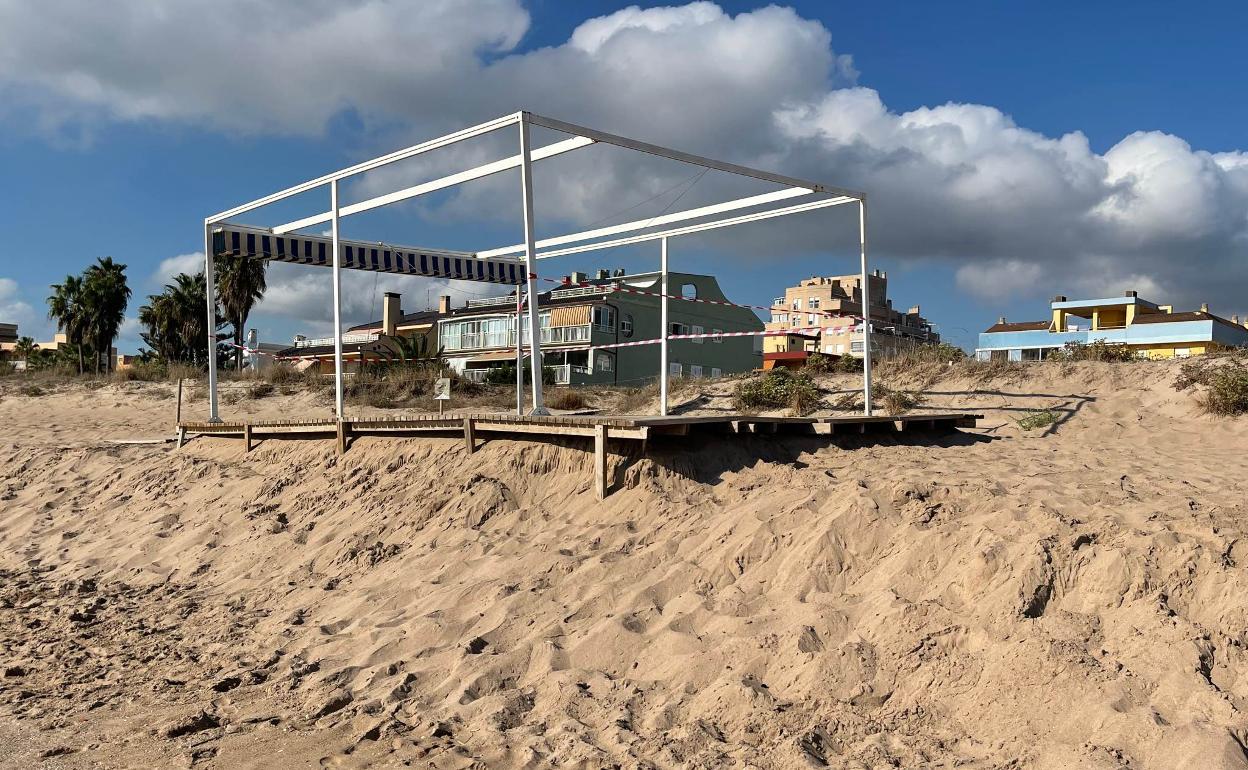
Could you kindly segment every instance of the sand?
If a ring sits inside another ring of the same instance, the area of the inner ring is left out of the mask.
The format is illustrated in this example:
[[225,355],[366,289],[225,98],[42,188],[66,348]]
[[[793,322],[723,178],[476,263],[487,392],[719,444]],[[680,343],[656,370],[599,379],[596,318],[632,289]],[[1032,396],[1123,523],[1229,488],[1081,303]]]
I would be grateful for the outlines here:
[[[5,389],[0,410],[0,767],[264,767],[1245,768],[1248,736],[1248,538],[1248,420],[1204,417],[1189,394],[1173,391],[1174,364],[1036,366],[1024,376],[984,383],[949,376],[932,381],[928,408],[968,407],[987,415],[978,428],[931,441],[910,436],[693,438],[651,443],[651,457],[616,459],[617,492],[598,503],[591,488],[586,445],[491,439],[469,456],[458,438],[362,438],[340,459],[329,441],[265,441],[247,455],[238,440],[201,439],[184,446],[111,444],[109,438],[168,437],[174,407],[168,386],[135,383],[28,396]],[[235,404],[226,414],[326,414],[326,404],[298,394]],[[1049,429],[1023,432],[1012,418],[1035,408],[1053,408],[1062,418]],[[684,394],[698,410],[724,409],[723,388]]]

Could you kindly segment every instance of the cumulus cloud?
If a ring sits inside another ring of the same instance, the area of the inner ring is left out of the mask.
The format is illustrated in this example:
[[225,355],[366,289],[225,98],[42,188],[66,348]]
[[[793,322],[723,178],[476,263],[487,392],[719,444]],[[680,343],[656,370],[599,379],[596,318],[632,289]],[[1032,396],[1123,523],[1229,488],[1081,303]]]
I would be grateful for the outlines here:
[[149,277],[148,281],[156,291],[171,282],[174,276],[184,273],[192,276],[203,272],[205,261],[204,252],[195,252],[166,258],[161,261],[158,266]]
[[50,325],[43,319],[37,315],[31,304],[24,300],[19,284],[13,279],[0,277],[0,322],[19,324],[18,334],[24,336],[41,337]]
[[[1156,290],[1159,299],[1189,306],[1207,300],[1225,314],[1248,311],[1238,288],[1248,279],[1248,153],[1207,153],[1170,134],[1134,133],[1100,154],[1079,131],[1052,137],[1026,128],[993,106],[951,103],[898,112],[877,91],[857,86],[853,60],[833,47],[833,30],[775,5],[733,16],[708,1],[663,8],[628,8],[581,23],[562,44],[520,51],[530,18],[516,0],[408,3],[373,0],[266,3],[222,0],[207,14],[195,4],[123,0],[96,9],[0,0],[0,87],[46,122],[93,118],[177,120],[239,131],[315,134],[345,110],[373,125],[376,142],[392,145],[524,108],[656,142],[869,192],[872,251],[881,263],[937,258],[954,262],[961,290],[993,298],[1012,292]],[[545,226],[594,222],[674,187],[691,170],[606,148],[590,148],[538,165],[539,217]],[[717,249],[775,258],[829,248],[828,215],[812,215],[714,240]],[[503,137],[371,176],[351,192],[367,196],[515,152],[514,137]],[[517,216],[514,178],[504,175],[418,207],[428,217]],[[681,200],[681,208],[740,191],[710,175]],[[632,216],[645,216],[672,202],[661,197]]]

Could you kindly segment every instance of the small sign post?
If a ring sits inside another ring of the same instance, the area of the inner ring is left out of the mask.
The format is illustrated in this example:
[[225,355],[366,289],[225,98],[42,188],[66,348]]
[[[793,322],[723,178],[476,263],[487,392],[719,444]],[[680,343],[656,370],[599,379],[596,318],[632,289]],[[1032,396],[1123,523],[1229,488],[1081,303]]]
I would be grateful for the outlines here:
[[451,389],[451,378],[438,378],[434,384],[434,399],[438,401],[439,407],[439,415],[443,414],[444,407],[444,403],[450,399]]

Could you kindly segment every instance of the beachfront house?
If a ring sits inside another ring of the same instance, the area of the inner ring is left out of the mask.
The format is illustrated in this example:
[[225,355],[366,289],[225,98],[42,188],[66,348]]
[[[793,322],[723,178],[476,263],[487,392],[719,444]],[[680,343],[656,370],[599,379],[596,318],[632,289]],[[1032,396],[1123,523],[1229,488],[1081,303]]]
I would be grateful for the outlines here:
[[[606,384],[637,385],[657,378],[660,364],[660,272],[625,275],[623,270],[599,270],[593,279],[580,272],[565,277],[562,285],[538,295],[543,365],[552,368],[556,384]],[[669,300],[669,334],[693,336],[669,341],[669,374],[673,377],[713,377],[756,369],[760,360],[756,336],[726,337],[723,332],[759,332],[764,325],[750,309],[713,303],[727,301],[714,276],[669,272],[669,292],[674,298]],[[486,380],[491,370],[507,370],[515,365],[516,294],[471,300],[438,319],[438,340],[448,364],[460,375],[475,380]],[[522,324],[525,345],[528,339],[528,324]]]
[[1069,344],[1089,344],[1095,342],[1126,346],[1142,358],[1160,359],[1202,354],[1214,346],[1248,346],[1248,330],[1236,315],[1228,319],[1210,313],[1207,305],[1202,305],[1199,311],[1175,312],[1171,305],[1161,305],[1139,298],[1136,291],[1128,291],[1121,297],[1075,300],[1059,295],[1050,304],[1050,318],[1044,321],[1008,322],[1004,317],[979,335],[976,357],[982,360],[1005,360],[1016,361],[1041,360]]
[[[450,312],[451,296],[440,295],[437,309],[403,313],[401,293],[385,292],[382,298],[382,318],[348,328],[343,335],[343,349],[344,371],[357,372],[362,363],[433,360],[437,354],[437,321]],[[300,335],[295,338],[293,345],[275,352],[278,357],[298,361],[301,367],[315,366],[321,374],[334,373],[334,337],[314,338]]]
[[[785,290],[785,296],[773,300],[767,330],[778,333],[764,339],[764,367],[796,365],[812,352],[820,352],[828,355],[862,357],[864,353],[862,319],[862,284],[861,275],[810,277]],[[894,309],[887,295],[887,273],[878,270],[869,275],[869,309],[873,358],[891,357],[920,345],[937,343],[941,340],[917,304],[903,312]]]

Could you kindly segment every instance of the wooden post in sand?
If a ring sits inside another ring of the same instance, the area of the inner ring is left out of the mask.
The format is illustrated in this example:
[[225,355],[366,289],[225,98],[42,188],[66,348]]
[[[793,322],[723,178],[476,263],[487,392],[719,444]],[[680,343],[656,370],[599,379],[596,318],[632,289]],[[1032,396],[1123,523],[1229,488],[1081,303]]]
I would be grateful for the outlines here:
[[243,428],[243,437],[245,449],[245,453],[249,453],[252,448],[252,427],[250,423],[244,423]]
[[339,419],[336,424],[336,444],[338,456],[345,454],[347,443],[347,424],[345,420]]
[[475,421],[469,417],[463,418],[463,429],[465,442],[468,453],[471,454],[475,452]]
[[177,386],[177,396],[175,416],[175,426],[181,426],[181,415],[183,386],[183,378],[179,378]]
[[607,488],[607,462],[606,443],[608,435],[608,428],[604,425],[596,425],[594,435],[594,447],[595,451],[593,472],[596,496],[600,500],[605,499]]

